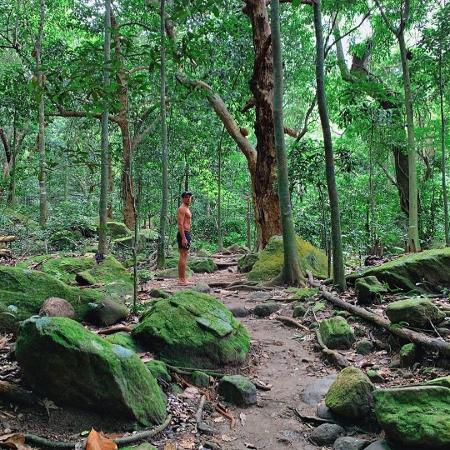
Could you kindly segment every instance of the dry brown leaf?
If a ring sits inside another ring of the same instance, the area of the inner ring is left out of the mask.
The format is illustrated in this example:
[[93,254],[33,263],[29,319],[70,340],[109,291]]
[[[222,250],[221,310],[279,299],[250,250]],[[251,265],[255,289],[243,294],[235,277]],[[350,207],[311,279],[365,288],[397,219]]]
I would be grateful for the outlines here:
[[177,450],[177,447],[175,443],[170,441],[168,442],[164,445],[164,450]]
[[112,440],[105,437],[102,433],[98,433],[95,429],[91,429],[91,431],[88,435],[86,443],[86,450],[117,450],[118,448],[116,443]]
[[177,443],[181,449],[183,449],[190,450],[195,449],[196,446],[195,437],[191,435],[182,435]]

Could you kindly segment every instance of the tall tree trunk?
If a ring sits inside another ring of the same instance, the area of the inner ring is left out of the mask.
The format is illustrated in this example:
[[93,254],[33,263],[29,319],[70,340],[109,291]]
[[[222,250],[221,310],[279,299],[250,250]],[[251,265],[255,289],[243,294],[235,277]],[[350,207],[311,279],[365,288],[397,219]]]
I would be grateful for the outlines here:
[[217,222],[218,244],[218,250],[221,251],[223,250],[223,243],[222,222],[221,199],[222,170],[222,145],[225,129],[223,126],[221,133],[218,146],[218,164],[217,185],[218,189],[217,198]]
[[330,204],[331,218],[333,269],[333,281],[341,290],[345,290],[346,286],[344,264],[342,246],[342,241],[338,195],[335,178],[334,159],[331,132],[328,114],[325,88],[324,59],[324,46],[321,9],[320,0],[316,0],[313,5],[314,11],[314,23],[316,38],[316,69],[317,91],[317,99],[320,118],[322,127],[325,151],[326,173],[327,184]]
[[103,80],[104,97],[101,125],[102,130],[101,137],[101,177],[100,188],[99,211],[99,234],[98,253],[102,256],[106,254],[108,250],[107,245],[107,232],[108,210],[109,174],[109,163],[110,159],[109,150],[109,136],[108,132],[109,102],[107,96],[108,90],[110,83],[110,70],[111,66],[110,61],[111,37],[111,7],[110,0],[105,0],[104,33],[104,57]]
[[113,155],[109,154],[108,161],[108,197],[107,216],[108,220],[112,220],[113,218],[113,210],[112,199],[114,188],[114,176],[112,166],[112,156]]
[[282,233],[280,209],[278,195],[275,185],[276,175],[276,157],[273,116],[273,64],[270,26],[267,9],[266,0],[246,0],[244,9],[244,13],[249,17],[252,27],[255,56],[252,77],[250,81],[250,89],[255,99],[255,110],[256,114],[255,127],[255,132],[257,140],[256,151],[256,164],[249,164],[251,176],[255,209],[255,218],[258,228],[258,249],[264,248],[271,237]]
[[279,203],[281,214],[283,240],[284,260],[281,279],[285,284],[292,285],[305,285],[305,279],[299,262],[293,221],[289,187],[287,156],[285,148],[283,117],[283,79],[282,56],[280,30],[279,7],[279,0],[272,0],[271,5],[271,24],[273,56],[274,90],[273,111],[274,133],[276,152],[278,183]]
[[405,102],[407,121],[408,155],[409,196],[409,208],[408,245],[408,249],[413,252],[420,251],[420,244],[418,228],[418,201],[417,178],[417,154],[415,146],[413,104],[411,89],[410,76],[407,57],[407,52],[403,26],[398,34],[398,39],[400,50],[405,98]]
[[446,246],[450,246],[449,214],[448,207],[448,195],[446,181],[446,149],[445,140],[446,124],[444,112],[444,83],[442,71],[442,49],[440,49],[439,58],[439,84],[440,102],[441,136],[441,162],[442,184],[443,201],[444,217],[444,229]]
[[113,14],[111,14],[111,25],[113,34],[114,46],[114,52],[118,67],[116,79],[117,79],[117,92],[120,109],[117,115],[117,123],[121,131],[122,141],[122,171],[121,184],[124,222],[132,231],[134,228],[135,214],[134,183],[131,175],[132,153],[133,149],[128,116],[128,90],[127,75],[125,69],[121,48],[119,27]]
[[168,153],[166,115],[166,104],[165,100],[166,90],[166,65],[165,42],[165,0],[161,0],[160,7],[160,33],[161,45],[160,52],[161,56],[160,79],[160,94],[161,116],[161,140],[162,162],[162,199],[160,219],[160,232],[157,259],[157,268],[163,268],[165,264],[165,247],[166,225],[168,210],[168,198],[169,194],[168,183]]
[[37,139],[39,155],[39,188],[40,210],[40,217],[39,222],[42,228],[46,226],[48,215],[46,184],[46,165],[45,142],[45,108],[44,85],[44,75],[42,69],[42,44],[44,35],[45,13],[46,6],[45,4],[45,0],[40,0],[40,9],[39,30],[34,52],[35,52],[36,68],[36,74],[38,89],[39,107],[38,120],[39,124],[38,139]]

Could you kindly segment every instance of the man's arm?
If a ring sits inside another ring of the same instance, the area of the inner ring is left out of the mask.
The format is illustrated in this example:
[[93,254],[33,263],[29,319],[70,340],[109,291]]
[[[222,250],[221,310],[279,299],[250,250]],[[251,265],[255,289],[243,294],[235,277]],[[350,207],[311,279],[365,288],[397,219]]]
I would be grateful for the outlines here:
[[184,223],[185,221],[186,209],[181,207],[178,209],[177,220],[179,233],[180,231],[182,245],[185,246],[187,245],[187,240],[185,236]]

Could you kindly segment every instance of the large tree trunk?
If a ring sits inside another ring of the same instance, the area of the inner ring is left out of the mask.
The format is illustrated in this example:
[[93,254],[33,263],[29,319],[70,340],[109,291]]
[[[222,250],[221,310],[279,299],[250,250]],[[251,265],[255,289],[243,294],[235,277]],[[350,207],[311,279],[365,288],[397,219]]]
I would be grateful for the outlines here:
[[342,239],[340,221],[340,214],[337,187],[335,178],[334,159],[331,130],[328,114],[325,87],[324,54],[324,44],[320,0],[316,0],[313,6],[314,10],[314,25],[316,37],[316,69],[317,91],[317,99],[320,118],[322,127],[324,143],[326,168],[326,175],[331,215],[331,229],[333,264],[333,282],[342,290],[346,289],[345,272],[342,245]]
[[115,19],[114,15],[111,14],[111,22],[114,42],[115,56],[119,68],[117,72],[118,100],[121,106],[117,116],[117,123],[121,131],[122,139],[122,174],[121,181],[124,223],[132,230],[134,229],[135,215],[135,205],[133,180],[131,174],[132,150],[132,142],[129,129],[128,106],[128,91],[127,76],[125,71],[123,57],[121,51],[120,35],[119,28]]
[[282,227],[284,256],[284,262],[281,275],[281,279],[285,284],[297,286],[305,284],[305,278],[301,268],[298,255],[293,221],[289,187],[288,168],[284,137],[283,112],[283,77],[280,23],[279,12],[279,0],[272,0],[271,7],[271,23],[273,54],[274,96],[273,107],[274,136],[275,142],[277,162],[278,188]]
[[257,140],[256,151],[256,164],[250,167],[255,209],[255,218],[258,228],[258,248],[264,248],[271,236],[282,234],[281,221],[278,194],[275,186],[276,174],[276,158],[273,115],[273,93],[274,81],[270,23],[269,23],[266,0],[246,0],[244,9],[244,13],[249,17],[252,27],[255,56],[252,77],[250,81],[250,89],[254,97],[256,117],[255,124],[255,132]]
[[[109,114],[108,101],[105,97],[103,108],[101,124],[102,129],[101,138],[101,179],[100,188],[99,211],[99,232],[98,253],[102,256],[107,253],[107,232],[108,210],[109,173],[109,136],[108,131],[109,119],[108,121]],[[111,7],[110,0],[105,0],[104,35],[104,57],[103,80],[103,84],[105,95],[110,84],[110,78],[109,74],[110,68],[111,25]]]
[[42,43],[44,34],[45,12],[45,0],[40,0],[40,13],[39,32],[35,47],[36,73],[39,96],[39,112],[38,116],[39,120],[38,142],[39,160],[39,187],[40,209],[40,218],[39,222],[42,227],[46,226],[48,214],[46,183],[46,165],[45,142],[45,114],[44,79],[44,75],[42,71]]
[[161,42],[160,53],[161,57],[160,76],[160,103],[161,125],[161,141],[162,163],[162,199],[160,215],[160,222],[159,239],[157,257],[157,267],[161,269],[165,266],[165,243],[166,229],[168,210],[168,199],[169,195],[168,178],[168,146],[166,116],[166,64],[165,41],[165,0],[160,0],[160,38]]

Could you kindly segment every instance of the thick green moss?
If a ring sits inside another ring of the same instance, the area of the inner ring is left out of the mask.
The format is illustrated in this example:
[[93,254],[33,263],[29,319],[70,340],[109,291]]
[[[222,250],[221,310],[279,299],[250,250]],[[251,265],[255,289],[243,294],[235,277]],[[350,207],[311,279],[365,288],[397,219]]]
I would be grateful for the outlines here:
[[[270,240],[264,250],[259,253],[259,257],[248,275],[248,279],[252,281],[267,281],[272,279],[279,275],[282,268],[284,255],[283,250],[283,241],[281,236],[273,236]],[[316,278],[327,278],[327,258],[324,252],[318,249],[311,244],[297,237],[296,240],[301,265],[304,270],[310,270]]]
[[450,448],[450,389],[439,386],[413,386],[407,387],[378,390],[374,391],[375,411],[378,421],[385,432],[388,439],[394,443],[400,448],[420,450],[442,450]]
[[320,292],[320,288],[298,288],[292,287],[287,289],[287,291],[293,294],[292,298],[302,300],[307,299],[316,295]]
[[445,318],[445,314],[438,309],[430,300],[418,297],[410,298],[390,303],[386,309],[386,314],[392,323],[406,322],[411,326],[421,328],[430,328],[431,326],[430,320],[433,324],[437,324]]
[[106,224],[107,225],[108,233],[113,239],[127,236],[131,234],[131,230],[123,223],[121,222],[117,222],[111,221]]
[[394,289],[398,288],[406,291],[440,291],[442,287],[450,288],[450,247],[442,249],[433,249],[407,255],[378,266],[365,270],[363,274],[349,276],[350,281],[354,280],[359,277],[371,275],[376,276],[378,280],[389,285],[390,288]]
[[132,351],[137,353],[142,351],[142,349],[136,342],[130,334],[126,332],[119,332],[104,337],[108,342],[112,344],[119,345]]
[[192,259],[188,260],[188,267],[193,271],[196,273],[211,273],[217,270],[217,266],[211,258],[203,258],[199,259]]
[[250,253],[245,255],[238,259],[238,268],[239,272],[244,273],[250,272],[260,256],[256,253]]
[[320,334],[325,345],[331,349],[347,349],[351,347],[355,339],[353,330],[347,322],[345,318],[338,316],[322,320],[319,325]]
[[162,422],[166,416],[165,405],[165,398],[156,381],[135,353],[121,346],[110,344],[104,339],[88,331],[75,321],[65,318],[35,316],[25,321],[20,327],[16,350],[16,356],[25,378],[35,391],[57,402],[74,405],[86,409],[93,409],[136,420],[145,425]]
[[382,298],[382,294],[387,293],[388,291],[387,287],[378,281],[378,279],[374,276],[368,276],[357,279],[355,283],[355,288],[359,304],[371,304],[375,302],[381,302]]
[[353,419],[362,420],[368,415],[371,409],[373,385],[369,379],[360,369],[353,367],[347,367],[340,372],[335,382],[333,383],[325,397],[325,404],[337,415],[349,419]]
[[7,266],[0,266],[0,325],[1,331],[12,331],[17,327],[18,322],[26,319],[33,315],[38,313],[44,301],[50,297],[57,297],[65,299],[74,307],[77,319],[82,320],[91,310],[88,303],[97,303],[104,300],[104,294],[90,289],[81,289],[67,285],[48,274],[38,271]]
[[145,365],[147,368],[152,374],[156,379],[162,379],[163,381],[170,382],[172,380],[167,368],[166,364],[162,361],[156,360],[153,360],[146,362]]
[[208,295],[190,291],[183,291],[165,300],[156,302],[146,313],[139,325],[133,331],[133,335],[151,351],[155,352],[159,358],[176,365],[202,368],[212,368],[228,364],[238,364],[243,362],[249,349],[250,339],[248,332],[232,315],[221,302]]

